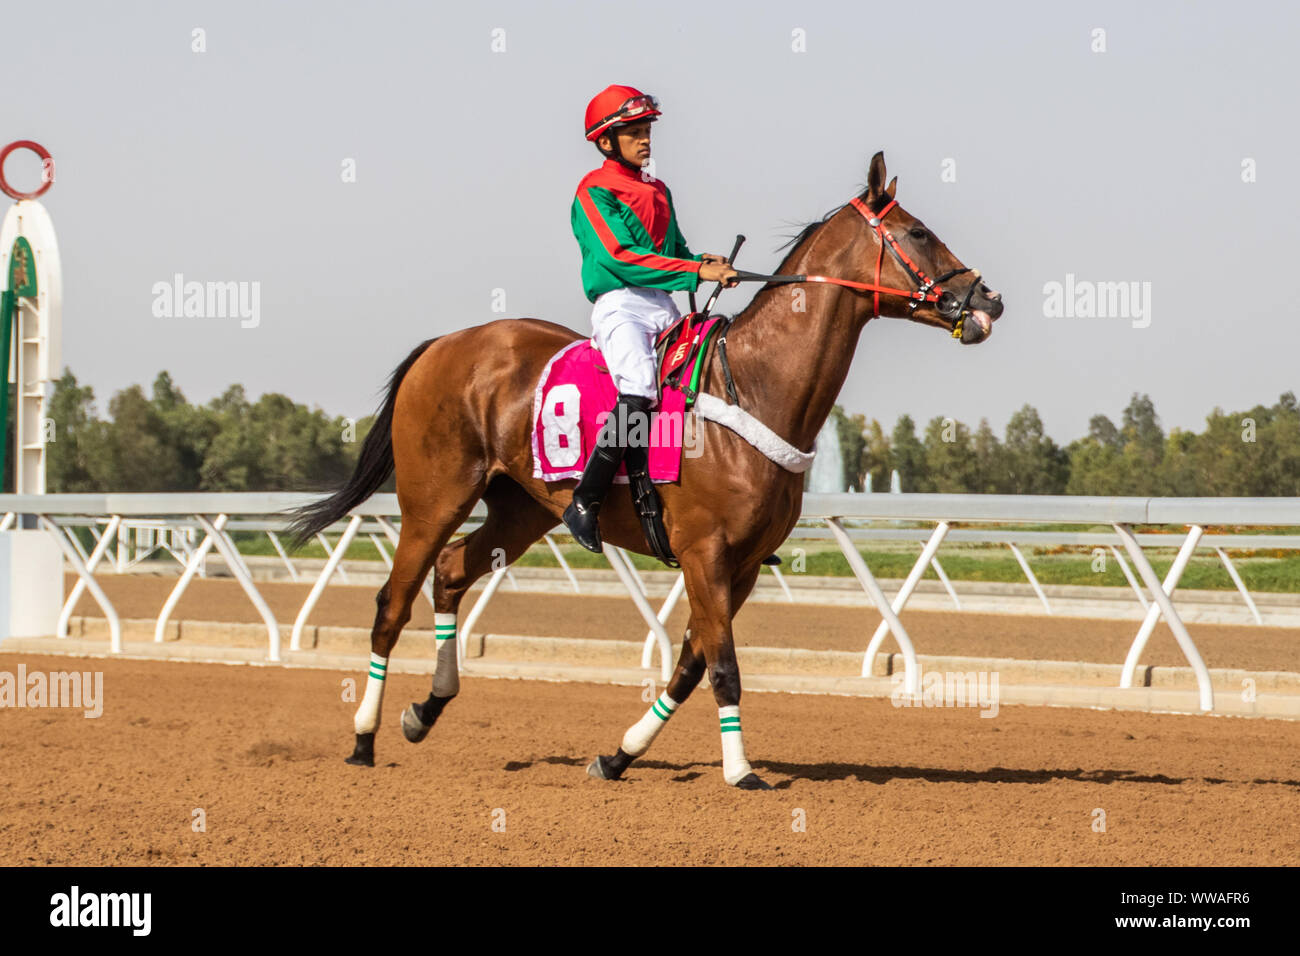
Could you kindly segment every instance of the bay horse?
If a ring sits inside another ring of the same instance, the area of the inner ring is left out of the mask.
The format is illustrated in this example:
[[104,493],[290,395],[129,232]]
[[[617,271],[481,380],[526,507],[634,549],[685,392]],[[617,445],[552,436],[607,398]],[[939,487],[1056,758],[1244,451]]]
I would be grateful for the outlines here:
[[[422,741],[459,688],[455,622],[464,595],[501,555],[509,564],[554,527],[571,498],[574,480],[546,484],[532,475],[533,394],[545,365],[561,348],[584,337],[569,328],[536,319],[503,319],[428,340],[416,347],[392,374],[381,410],[361,449],[355,473],[340,491],[295,511],[293,529],[300,542],[341,518],[378,490],[394,471],[402,522],[390,576],[377,595],[368,684],[354,721],[355,747],[347,762],[372,767],[387,663],[426,576],[433,570],[437,658],[430,696],[404,710],[401,727],[409,741]],[[965,345],[984,341],[1003,308],[1000,296],[960,263],[939,238],[897,203],[881,152],[870,160],[866,190],[798,235],[777,276],[741,275],[765,283],[725,334],[739,405],[796,448],[810,451],[846,380],[860,332],[876,316],[900,317],[946,330]],[[767,558],[788,536],[800,516],[804,476],[785,470],[731,430],[699,422],[697,456],[682,459],[679,482],[659,485],[669,542],[683,570],[691,614],[680,655],[666,690],[624,737],[614,756],[598,756],[587,770],[595,778],[616,779],[642,754],[707,672],[719,712],[725,783],[743,789],[770,789],[746,761],[739,714],[741,685],[731,625]],[[604,541],[641,554],[651,554],[632,500],[614,488],[600,513]],[[488,514],[479,528],[455,541],[450,538],[481,498]],[[719,354],[712,352],[705,390],[720,391]],[[945,292],[940,283],[969,273],[963,288]]]

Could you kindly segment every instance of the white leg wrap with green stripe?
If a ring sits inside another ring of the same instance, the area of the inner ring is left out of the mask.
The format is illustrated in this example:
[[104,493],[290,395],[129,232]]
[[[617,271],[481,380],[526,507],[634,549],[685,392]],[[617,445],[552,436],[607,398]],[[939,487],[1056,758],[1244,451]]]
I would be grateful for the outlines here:
[[387,658],[372,653],[364,696],[354,718],[354,727],[357,734],[375,733],[380,725],[381,707],[386,676]]
[[734,785],[753,771],[745,756],[740,720],[740,709],[738,705],[719,707],[719,714],[723,756],[724,779],[730,785]]
[[646,751],[672,715],[680,705],[664,692],[652,705],[643,717],[627,731],[621,745],[621,749],[631,756],[639,756]]
[[433,680],[432,693],[438,697],[452,697],[459,693],[458,651],[457,642],[457,615],[453,613],[439,613],[435,614],[436,665]]

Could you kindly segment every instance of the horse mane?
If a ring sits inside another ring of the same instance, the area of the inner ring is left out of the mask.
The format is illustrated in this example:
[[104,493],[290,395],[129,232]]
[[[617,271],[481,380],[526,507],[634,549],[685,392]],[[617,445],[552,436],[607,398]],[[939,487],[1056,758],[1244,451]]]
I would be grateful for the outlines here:
[[[826,212],[820,219],[813,220],[803,225],[796,234],[788,238],[786,242],[777,247],[777,251],[789,249],[789,253],[780,262],[774,274],[784,274],[791,256],[822,227],[849,203],[844,202]],[[736,313],[734,321],[740,320],[755,304],[759,296],[764,292],[783,287],[777,284],[765,283],[757,289],[753,298],[747,305]],[[870,206],[876,213],[889,201],[890,197],[883,192]],[[857,196],[860,201],[868,202],[869,186],[863,186]]]
[[[778,275],[783,272],[790,257],[805,241],[809,239],[834,216],[849,204],[845,202],[840,204],[826,212],[820,219],[813,220],[803,225],[796,234],[789,237],[786,242],[776,248],[778,252],[786,249],[790,249],[790,254],[783,258],[777,271]],[[877,212],[890,198],[883,192],[871,206]],[[856,196],[860,201],[867,202],[869,193],[869,187],[864,186]],[[762,287],[761,290],[775,287],[768,284]]]
[[[811,237],[815,232],[848,204],[846,201],[827,211],[821,218],[808,222],[801,227],[798,233],[789,237],[785,243],[777,247],[777,252],[788,248],[792,250]],[[873,209],[878,211],[888,199],[883,193],[873,204]],[[856,197],[861,201],[867,201],[869,193],[869,187],[863,187]]]
[[842,209],[845,204],[841,204],[829,210],[823,217],[805,223],[796,234],[789,236],[786,242],[777,247],[777,251],[796,248],[808,239],[832,217]]

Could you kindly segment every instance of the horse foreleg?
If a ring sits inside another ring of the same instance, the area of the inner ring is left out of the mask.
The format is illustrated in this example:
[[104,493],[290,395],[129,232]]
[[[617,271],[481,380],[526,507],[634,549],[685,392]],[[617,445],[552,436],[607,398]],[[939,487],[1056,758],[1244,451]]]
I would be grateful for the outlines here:
[[753,771],[745,757],[739,714],[740,680],[731,628],[732,613],[744,602],[758,574],[758,566],[729,583],[717,577],[717,569],[726,566],[720,553],[682,557],[692,611],[686,639],[676,669],[668,687],[641,719],[628,730],[618,751],[613,756],[599,756],[588,768],[589,775],[602,779],[618,779],[635,758],[643,755],[674,713],[697,686],[707,666],[719,711],[725,781],[741,789],[771,789]]
[[729,629],[725,639],[720,642],[714,659],[709,662],[710,679],[718,708],[723,758],[724,778],[728,784],[747,790],[762,790],[772,788],[754,772],[745,755],[740,716],[740,702],[741,682],[733,641]]
[[615,754],[611,756],[598,756],[588,767],[588,774],[596,778],[611,780],[618,779],[634,759],[645,753],[676,710],[682,705],[701,680],[707,663],[699,642],[692,638],[692,630],[688,627],[676,668],[665,691],[656,700],[638,722],[629,728]]
[[727,783],[743,790],[764,790],[772,788],[755,773],[746,758],[740,719],[741,678],[735,651],[732,619],[752,588],[759,570],[758,563],[729,582],[720,579],[720,569],[725,566],[715,555],[711,561],[693,562],[687,580],[693,611],[698,605],[706,628],[702,632],[702,642],[719,717],[724,778]]

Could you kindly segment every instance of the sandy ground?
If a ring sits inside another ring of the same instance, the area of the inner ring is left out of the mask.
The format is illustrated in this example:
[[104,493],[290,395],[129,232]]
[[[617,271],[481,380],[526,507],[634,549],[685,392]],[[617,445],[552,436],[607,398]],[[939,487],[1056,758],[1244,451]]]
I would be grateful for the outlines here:
[[[1007,616],[961,612],[905,611],[901,618],[920,654],[1123,663],[1138,627],[1138,622],[1024,615]],[[486,633],[628,640],[642,640],[647,629],[629,598],[516,593],[506,586],[497,592],[477,628]],[[738,645],[863,651],[880,618],[873,609],[799,604],[747,604],[736,617],[735,630]],[[1191,624],[1188,628],[1208,667],[1300,671],[1300,642],[1293,628]],[[255,622],[261,620],[236,581],[228,579],[193,580],[172,617],[184,620]],[[175,578],[107,575],[98,578],[122,618],[156,618]],[[311,618],[312,624],[370,627],[374,616],[374,588],[332,584],[324,593]],[[292,623],[311,586],[306,584],[259,582],[259,589],[281,623]],[[1183,666],[1187,663],[1168,627],[1160,623],[1149,642],[1141,662],[1158,666]],[[433,629],[433,614],[422,596],[414,605],[411,627]],[[684,599],[669,621],[669,633],[676,642],[684,632],[688,616]],[[98,605],[86,594],[76,606],[78,615],[100,615]]]
[[[647,757],[616,784],[587,778],[583,768],[596,752],[609,753],[644,706],[639,688],[469,678],[427,741],[415,746],[402,739],[397,718],[403,705],[426,694],[427,677],[391,676],[375,769],[347,766],[354,703],[343,701],[341,672],[265,667],[0,655],[0,670],[103,670],[105,709],[97,720],[68,709],[0,709],[0,865],[99,864],[1121,864],[1292,864],[1300,855],[1300,723],[1005,706],[993,720],[964,709],[896,709],[884,700],[750,693],[743,704],[750,760],[777,789],[763,793],[738,792],[723,785],[715,705],[704,690],[684,706]],[[194,832],[195,809],[203,810],[206,831]]]

